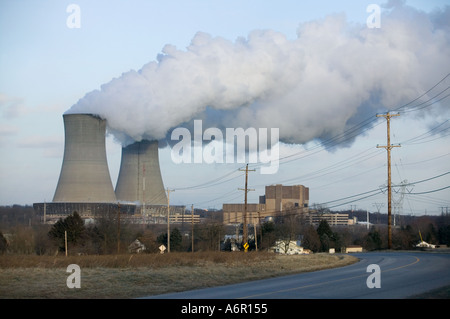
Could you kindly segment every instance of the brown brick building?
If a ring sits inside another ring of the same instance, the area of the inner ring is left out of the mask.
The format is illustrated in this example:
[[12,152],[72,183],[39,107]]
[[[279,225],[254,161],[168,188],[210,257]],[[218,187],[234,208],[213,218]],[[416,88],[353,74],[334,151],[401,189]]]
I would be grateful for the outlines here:
[[[281,212],[290,211],[300,214],[308,212],[309,198],[309,188],[302,185],[284,186],[280,184],[267,186],[265,188],[265,195],[260,196],[260,201],[258,204],[252,203],[247,203],[247,223],[252,224],[257,223],[267,217],[273,217]],[[223,204],[223,220],[224,224],[238,224],[243,223],[244,207],[243,203],[237,204]]]

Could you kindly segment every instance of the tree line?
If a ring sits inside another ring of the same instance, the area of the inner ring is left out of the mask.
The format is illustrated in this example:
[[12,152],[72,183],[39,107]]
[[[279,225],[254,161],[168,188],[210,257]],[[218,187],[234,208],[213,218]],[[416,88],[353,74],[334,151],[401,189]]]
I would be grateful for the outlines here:
[[[41,255],[63,253],[65,249],[66,237],[69,254],[105,254],[126,253],[129,245],[137,238],[144,244],[148,253],[160,252],[158,248],[161,244],[167,245],[167,225],[139,225],[127,223],[126,219],[118,220],[116,214],[99,216],[94,223],[86,224],[76,212],[58,221],[53,225],[30,222],[35,218],[32,208],[11,207],[7,214],[1,214],[6,209],[0,209],[0,253],[33,254]],[[278,239],[286,242],[300,240],[302,246],[314,252],[325,252],[334,247],[337,251],[350,245],[360,245],[367,251],[387,249],[387,225],[374,225],[367,230],[365,226],[331,226],[324,220],[317,225],[310,225],[297,216],[290,214],[280,216],[273,221],[257,225],[255,235],[253,227],[249,227],[249,250],[269,250]],[[223,250],[228,251],[232,249],[233,239],[224,240],[225,234],[242,235],[242,226],[225,226],[215,218],[196,224],[192,230],[190,225],[172,225],[170,232],[170,241],[171,251],[204,251]],[[434,244],[442,244],[450,246],[450,214],[444,212],[439,216],[422,216],[408,219],[408,223],[393,229],[393,249],[411,249],[420,241],[419,230],[424,241]],[[241,243],[237,241],[237,246],[242,250]],[[194,237],[194,247],[192,247],[192,233]]]

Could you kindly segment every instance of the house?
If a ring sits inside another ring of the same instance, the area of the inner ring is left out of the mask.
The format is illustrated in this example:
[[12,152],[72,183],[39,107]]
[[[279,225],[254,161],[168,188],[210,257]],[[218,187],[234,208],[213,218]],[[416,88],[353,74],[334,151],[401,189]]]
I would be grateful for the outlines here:
[[363,250],[362,246],[354,245],[350,245],[348,246],[343,248],[342,251],[342,252],[347,253],[349,253],[362,252]]
[[415,247],[422,248],[436,248],[436,246],[432,244],[430,244],[422,240],[419,244],[415,245]]
[[276,241],[274,246],[270,249],[276,253],[277,253],[289,255],[302,254],[309,254],[310,250],[304,250],[303,247],[299,246],[297,242],[295,241],[288,241],[290,242],[284,241]]
[[129,253],[139,253],[143,252],[146,248],[144,244],[137,239],[135,241],[128,246],[128,249]]

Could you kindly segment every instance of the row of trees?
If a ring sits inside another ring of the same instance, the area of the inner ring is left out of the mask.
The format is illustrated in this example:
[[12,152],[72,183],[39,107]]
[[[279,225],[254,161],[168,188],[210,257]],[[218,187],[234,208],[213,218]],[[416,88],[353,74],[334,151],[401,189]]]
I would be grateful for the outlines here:
[[[146,252],[152,253],[159,251],[158,247],[162,244],[167,245],[167,225],[142,225],[130,224],[124,219],[118,220],[115,214],[100,216],[93,224],[86,224],[76,211],[66,218],[58,220],[54,225],[21,225],[8,227],[4,235],[0,230],[0,253],[35,254],[39,255],[64,253],[67,244],[69,254],[111,254],[127,252],[128,247],[135,239],[139,239],[146,247]],[[195,250],[219,250],[220,242],[225,233],[222,223],[215,221],[199,224],[194,226],[195,240]],[[192,237],[187,236],[186,227],[183,231],[174,226],[170,231],[170,241],[171,251],[192,251]]]
[[[27,254],[54,254],[65,250],[65,233],[70,254],[82,253],[87,254],[113,254],[119,252],[126,252],[128,245],[138,238],[146,247],[148,253],[159,252],[158,247],[162,244],[167,245],[167,225],[139,225],[127,224],[124,219],[119,223],[115,214],[98,218],[95,223],[86,225],[79,215],[75,211],[72,215],[60,220],[52,226],[39,224],[14,226],[8,227],[6,232],[0,233],[0,254],[5,252]],[[330,227],[326,221],[322,221],[318,226],[307,225],[292,214],[278,217],[274,222],[265,222],[257,228],[256,237],[251,230],[250,250],[255,249],[266,250],[273,246],[276,240],[283,240],[287,242],[300,239],[303,247],[315,252],[328,251],[330,247],[338,249],[351,245],[360,245],[367,250],[387,249],[387,227],[382,225],[373,227],[368,230],[363,226],[352,226]],[[420,241],[419,229],[424,240],[430,243],[450,245],[450,214],[443,214],[438,217],[418,217],[409,224],[393,230],[393,249],[411,249]],[[240,229],[225,227],[220,221],[211,220],[205,223],[195,224],[194,231],[194,251],[231,250],[232,240],[222,241],[225,234],[242,234],[242,224]],[[192,237],[190,225],[180,225],[171,229],[170,234],[171,251],[192,251]]]

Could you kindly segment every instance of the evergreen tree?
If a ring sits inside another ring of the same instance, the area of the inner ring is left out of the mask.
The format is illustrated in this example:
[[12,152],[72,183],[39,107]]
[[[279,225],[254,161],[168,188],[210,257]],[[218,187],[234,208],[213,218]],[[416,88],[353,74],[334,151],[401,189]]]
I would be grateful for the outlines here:
[[305,230],[304,236],[303,234],[302,246],[307,249],[310,249],[311,251],[316,252],[320,250],[321,246],[320,238],[315,228],[311,225]]
[[333,233],[327,221],[325,220],[321,220],[318,226],[317,231],[317,232],[319,236],[326,235],[331,238],[333,234]]
[[67,232],[67,242],[73,244],[82,244],[86,231],[85,227],[84,222],[78,213],[76,211],[71,215],[70,215],[64,219],[60,218],[58,222],[53,225],[48,234],[50,238],[57,241],[60,250],[63,251],[65,250],[65,232]]
[[6,239],[3,235],[1,231],[0,233],[0,254],[4,254],[7,250],[8,244]]
[[[180,232],[177,228],[174,228],[170,233],[170,249],[171,251],[175,251],[180,250],[182,242],[182,236]],[[157,238],[157,242],[160,244],[164,244],[167,248],[168,243],[167,240],[167,233],[162,233],[164,234],[160,234]]]
[[450,245],[450,225],[442,225],[444,226],[440,226],[438,230],[438,240],[440,244],[444,244],[448,246]]
[[179,251],[181,250],[182,242],[182,237],[181,232],[177,229],[179,228],[174,228],[173,231],[171,231],[170,235],[171,251]]
[[269,221],[268,222],[264,222],[261,227],[261,229],[262,239],[260,245],[260,249],[267,249],[271,247],[275,244],[276,239],[275,232],[275,225],[273,222]]
[[334,239],[334,235],[327,221],[325,220],[321,220],[317,229],[317,232],[319,236],[321,245],[320,251],[327,251],[333,246],[335,246]]
[[367,234],[365,242],[365,248],[368,250],[380,250],[382,247],[382,242],[380,234],[376,229],[373,229]]

